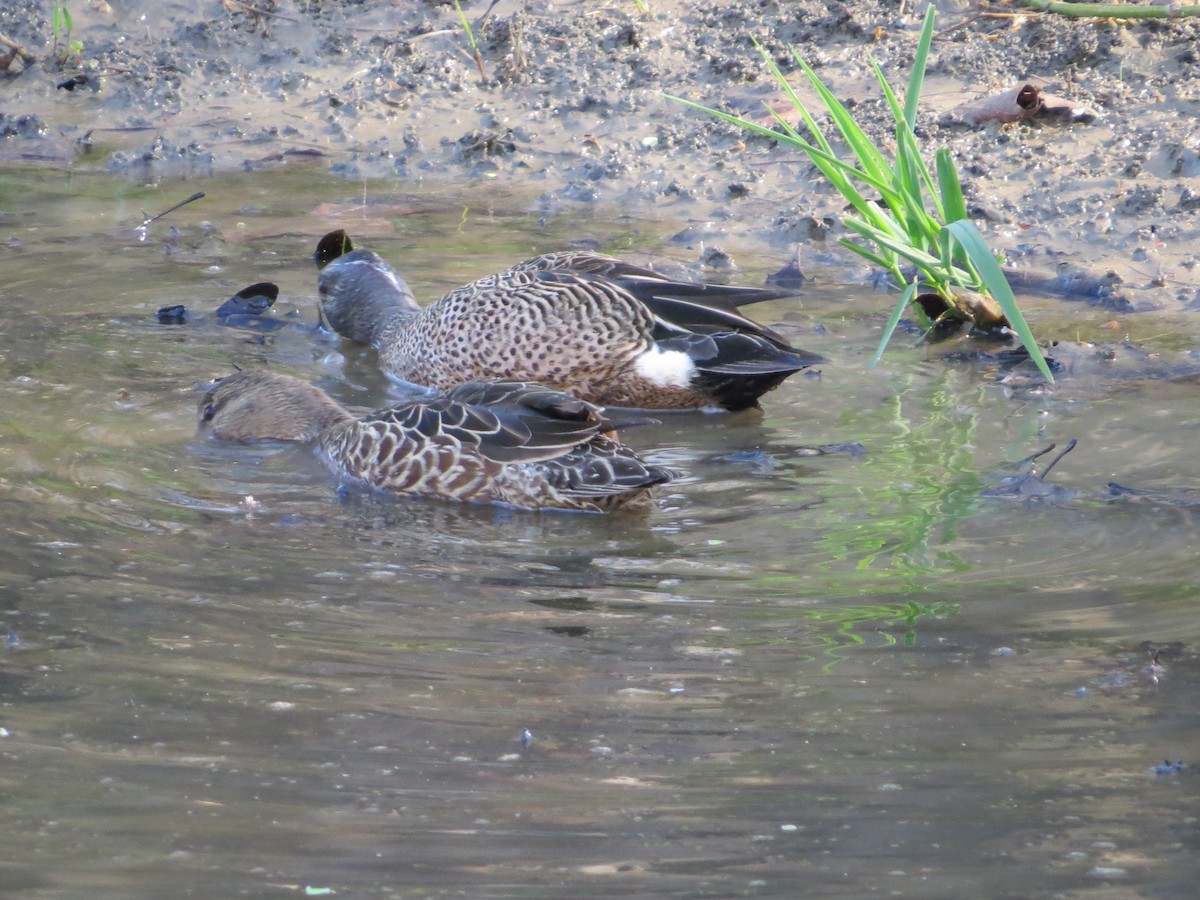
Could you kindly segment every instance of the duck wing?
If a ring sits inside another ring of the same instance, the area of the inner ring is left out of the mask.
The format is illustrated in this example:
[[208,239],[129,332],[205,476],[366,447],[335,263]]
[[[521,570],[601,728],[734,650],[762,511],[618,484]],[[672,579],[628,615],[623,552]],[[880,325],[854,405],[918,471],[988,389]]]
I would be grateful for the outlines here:
[[617,285],[646,306],[654,316],[672,325],[691,330],[703,328],[745,331],[762,336],[784,348],[789,346],[781,334],[739,313],[742,306],[789,296],[788,292],[769,289],[675,281],[648,268],[631,264],[617,258],[593,253],[568,251],[531,258],[513,266],[512,271],[550,272],[604,279]]
[[612,426],[600,416],[600,408],[566,393],[523,382],[499,381],[495,382],[468,382],[437,396],[396,406],[369,416],[363,423],[379,422],[403,431],[409,439],[421,443],[448,438],[495,462],[506,464],[537,462],[563,456],[587,443]]
[[727,307],[719,302],[714,304],[709,297],[652,296],[639,298],[658,320],[672,327],[689,331],[708,332],[723,330],[753,334],[763,338],[783,349],[792,349],[786,339],[776,331],[741,314],[736,307]]
[[564,251],[534,257],[515,264],[509,271],[551,271],[600,277],[616,283],[642,301],[648,304],[656,300],[689,299],[699,306],[736,315],[740,306],[791,296],[795,293],[783,290],[679,281],[667,277],[653,269],[627,262],[616,257],[585,251]]
[[671,481],[679,476],[675,470],[644,462],[629,448],[605,436],[598,436],[585,447],[581,447],[563,456],[542,464],[543,477],[561,494],[576,500],[601,503],[608,499],[625,497]]
[[825,357],[797,348],[781,346],[759,335],[728,331],[708,333],[659,331],[656,335],[659,346],[665,350],[677,350],[685,352],[701,371],[734,375],[741,374],[750,375],[771,372],[785,372],[789,374],[826,361]]

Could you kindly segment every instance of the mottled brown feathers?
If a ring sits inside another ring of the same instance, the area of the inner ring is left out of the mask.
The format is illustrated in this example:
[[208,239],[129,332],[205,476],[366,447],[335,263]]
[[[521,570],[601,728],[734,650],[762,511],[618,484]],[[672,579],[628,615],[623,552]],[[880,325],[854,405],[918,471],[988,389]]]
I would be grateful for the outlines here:
[[601,405],[649,408],[694,408],[717,405],[733,410],[756,406],[758,397],[797,371],[821,361],[821,357],[790,346],[780,335],[740,314],[738,306],[779,296],[775,291],[674,282],[648,269],[598,254],[577,252],[545,255],[518,263],[507,271],[481,278],[422,308],[388,264],[371,251],[355,250],[335,256],[336,251],[351,246],[343,232],[327,236],[318,248],[320,294],[324,321],[342,336],[376,347],[383,367],[402,380],[443,389],[468,380],[505,379],[541,382]]
[[605,510],[644,502],[651,487],[672,479],[672,471],[643,462],[631,449],[605,435],[612,426],[600,408],[565,393],[534,384],[514,382],[467,383],[440,394],[402,404],[356,419],[319,389],[290,376],[257,370],[241,372],[218,381],[200,403],[201,419],[216,437],[243,441],[267,439],[312,443],[335,472],[388,492],[470,501],[499,502],[527,508],[553,507],[586,510]]

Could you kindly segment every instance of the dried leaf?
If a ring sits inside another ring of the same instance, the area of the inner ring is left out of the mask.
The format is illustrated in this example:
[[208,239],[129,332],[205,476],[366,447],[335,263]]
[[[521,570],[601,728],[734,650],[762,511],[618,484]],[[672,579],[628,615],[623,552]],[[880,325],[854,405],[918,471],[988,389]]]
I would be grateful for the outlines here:
[[991,121],[1006,123],[1021,121],[1038,115],[1061,117],[1076,122],[1089,123],[1100,117],[1099,112],[1091,108],[1051,94],[1044,93],[1036,86],[1027,83],[998,94],[968,103],[957,108],[954,113],[959,119],[972,124],[979,124]]
[[1042,106],[1040,111],[1042,116],[1051,116],[1064,118],[1070,121],[1088,124],[1102,117],[1099,111],[1091,107],[1073,102],[1055,95],[1041,93]]

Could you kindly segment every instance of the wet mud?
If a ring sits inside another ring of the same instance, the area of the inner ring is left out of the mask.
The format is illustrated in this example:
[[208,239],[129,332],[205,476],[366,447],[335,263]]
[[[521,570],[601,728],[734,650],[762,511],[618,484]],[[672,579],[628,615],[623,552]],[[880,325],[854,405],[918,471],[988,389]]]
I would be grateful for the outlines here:
[[[667,92],[764,120],[785,102],[752,45],[759,40],[788,72],[798,73],[788,48],[796,47],[886,147],[891,125],[866,61],[873,56],[898,86],[907,78],[924,3],[889,0],[716,0],[704,4],[664,0],[533,0],[465,3],[477,55],[452,3],[381,0],[269,0],[196,3],[162,0],[71,4],[72,27],[55,52],[51,4],[21,0],[0,5],[0,31],[13,46],[0,85],[0,154],[4,160],[103,169],[142,181],[301,164],[322,166],[351,179],[388,179],[398,193],[432,181],[519,196],[543,217],[590,206],[617,208],[634,217],[664,210],[693,223],[697,260],[730,270],[741,253],[799,253],[799,267],[854,283],[868,273],[836,244],[843,203],[794,152],[666,100]],[[1120,312],[1183,309],[1200,303],[1200,77],[1200,22],[1189,18],[1125,23],[1037,14],[1017,4],[942,0],[919,129],[929,148],[951,146],[963,176],[972,213],[1016,270],[1029,270],[1028,287],[1085,299]],[[1025,84],[1096,114],[968,124],[956,109]]]

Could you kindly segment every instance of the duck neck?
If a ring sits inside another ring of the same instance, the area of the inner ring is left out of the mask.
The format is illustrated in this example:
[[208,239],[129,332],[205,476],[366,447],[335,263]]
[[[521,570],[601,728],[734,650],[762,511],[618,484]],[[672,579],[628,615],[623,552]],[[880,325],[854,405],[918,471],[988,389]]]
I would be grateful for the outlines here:
[[327,314],[328,323],[339,335],[359,343],[380,349],[389,335],[399,329],[405,321],[420,310],[415,301],[409,304],[392,295],[381,293],[369,293],[360,297],[357,302],[346,304],[340,313]]
[[354,417],[324,392],[312,386],[309,390],[295,391],[279,396],[272,401],[271,412],[258,418],[256,426],[259,433],[257,437],[307,444],[321,442],[327,433],[343,428],[354,421]]

